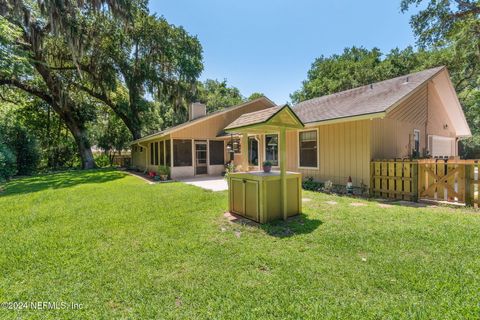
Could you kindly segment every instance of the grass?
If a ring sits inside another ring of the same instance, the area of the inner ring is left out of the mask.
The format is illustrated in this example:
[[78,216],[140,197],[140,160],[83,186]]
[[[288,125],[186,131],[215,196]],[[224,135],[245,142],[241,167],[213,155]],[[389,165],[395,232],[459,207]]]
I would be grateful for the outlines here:
[[[80,310],[16,310],[0,309],[0,318],[69,319],[87,318],[94,319],[120,318],[249,319],[260,318],[309,319],[479,319],[480,315],[480,215],[472,210],[441,208],[380,207],[377,202],[305,192],[304,215],[290,221],[258,227],[228,223],[223,214],[227,205],[226,192],[215,193],[179,183],[149,185],[139,179],[117,171],[79,171],[28,178],[9,182],[0,197],[0,302],[26,302],[35,301],[81,303]],[[362,202],[365,206],[352,206],[351,202]],[[335,206],[326,201],[337,201]]]

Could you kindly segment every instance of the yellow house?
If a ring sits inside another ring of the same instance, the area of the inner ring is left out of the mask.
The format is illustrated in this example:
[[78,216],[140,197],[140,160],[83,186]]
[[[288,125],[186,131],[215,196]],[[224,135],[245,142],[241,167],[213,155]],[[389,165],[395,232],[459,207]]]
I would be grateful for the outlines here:
[[[447,157],[458,156],[458,140],[472,135],[446,68],[438,67],[302,102],[291,108],[305,128],[286,132],[286,170],[302,173],[304,178],[309,177],[322,181],[330,180],[336,184],[345,184],[350,175],[355,186],[369,185],[370,175],[370,160],[377,159],[406,158],[416,155],[427,155],[435,157]],[[245,136],[224,134],[223,129],[243,115],[244,119],[267,113],[269,108],[279,108],[267,98],[262,98],[207,115],[203,105],[193,104],[190,109],[191,121],[132,142],[132,155],[133,165],[140,168],[155,171],[159,163],[171,166],[171,178],[190,177],[203,174],[218,175],[224,170],[224,164],[232,159],[239,171],[260,170],[263,161],[268,160],[273,163],[274,168],[279,166],[279,133],[275,131]]]

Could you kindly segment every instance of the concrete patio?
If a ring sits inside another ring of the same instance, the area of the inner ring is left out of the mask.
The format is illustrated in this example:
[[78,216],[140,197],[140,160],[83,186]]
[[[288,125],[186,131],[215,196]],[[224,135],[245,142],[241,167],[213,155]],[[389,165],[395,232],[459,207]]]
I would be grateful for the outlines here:
[[221,191],[228,190],[228,186],[227,182],[225,178],[221,176],[204,176],[202,177],[198,177],[182,179],[178,179],[178,181],[188,184],[196,186],[207,190],[216,191]]

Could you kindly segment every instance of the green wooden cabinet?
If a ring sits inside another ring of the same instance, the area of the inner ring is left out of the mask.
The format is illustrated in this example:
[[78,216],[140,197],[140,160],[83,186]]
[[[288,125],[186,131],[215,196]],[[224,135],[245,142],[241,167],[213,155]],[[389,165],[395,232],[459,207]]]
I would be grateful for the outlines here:
[[[265,172],[250,172],[246,173],[233,173],[228,176],[229,190],[229,208],[230,212],[237,214],[258,222],[263,223],[283,218],[281,192],[281,181],[279,172],[263,173]],[[293,216],[301,213],[301,191],[301,174],[286,172],[286,178],[287,190],[286,194],[287,200],[287,216]]]

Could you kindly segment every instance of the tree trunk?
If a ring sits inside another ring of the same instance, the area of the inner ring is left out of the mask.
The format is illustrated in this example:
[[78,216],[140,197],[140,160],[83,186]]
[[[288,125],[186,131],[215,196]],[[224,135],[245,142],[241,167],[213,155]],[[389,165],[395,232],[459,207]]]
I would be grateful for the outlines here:
[[[85,124],[85,121],[78,116],[76,112],[79,108],[72,99],[68,96],[68,92],[63,88],[61,81],[57,76],[42,63],[36,62],[33,64],[44,81],[50,92],[52,98],[51,105],[53,109],[63,121],[75,139],[80,157],[82,161],[82,169],[87,169],[96,168],[96,166],[91,149]],[[41,61],[42,55],[37,53],[36,57],[37,61]]]
[[96,168],[96,166],[93,155],[88,139],[87,130],[81,126],[80,126],[75,123],[65,121],[76,142],[82,165],[82,169],[89,169]]

